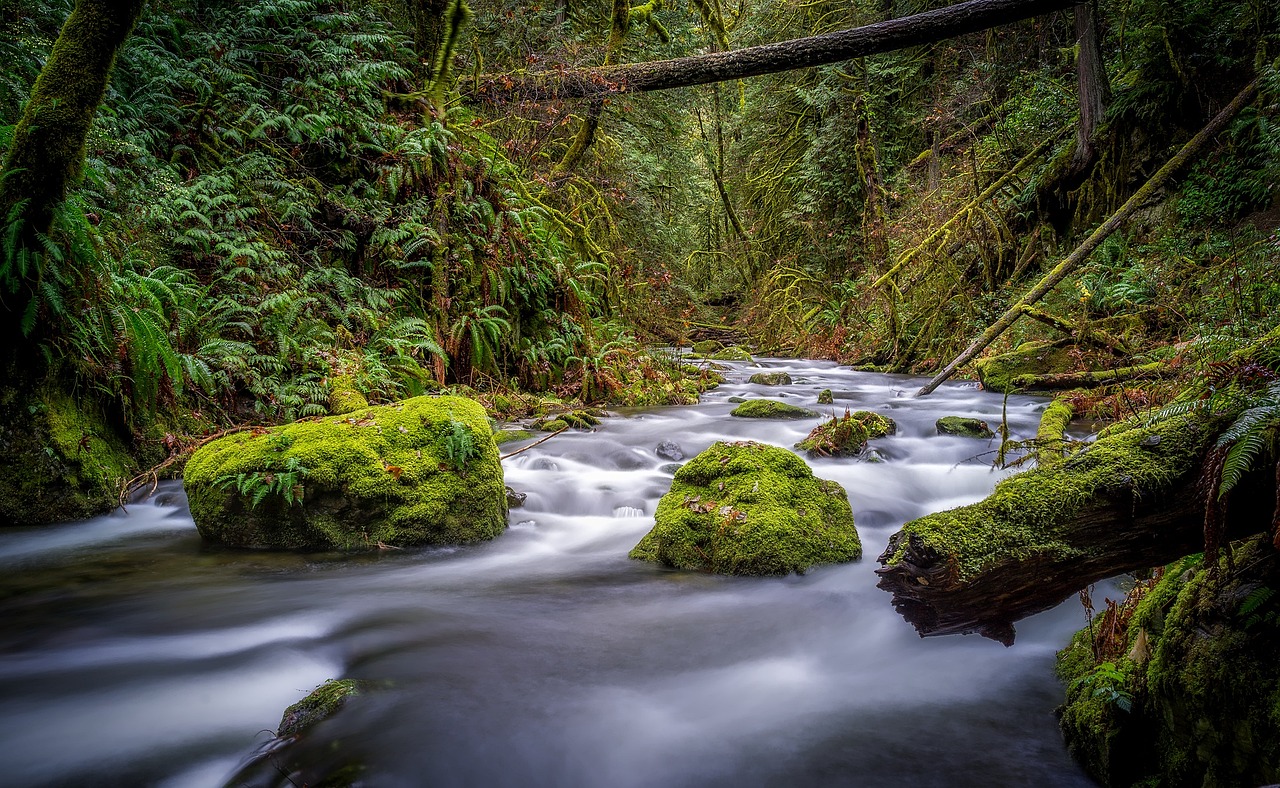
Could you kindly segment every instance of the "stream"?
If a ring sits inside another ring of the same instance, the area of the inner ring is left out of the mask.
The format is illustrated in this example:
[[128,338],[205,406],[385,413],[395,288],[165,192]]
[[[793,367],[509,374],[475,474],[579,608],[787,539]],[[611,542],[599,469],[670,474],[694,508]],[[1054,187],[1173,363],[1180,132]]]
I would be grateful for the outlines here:
[[[694,406],[622,411],[592,432],[569,431],[505,462],[508,485],[529,495],[505,534],[484,545],[350,555],[245,553],[204,545],[194,530],[179,483],[164,483],[152,498],[88,523],[0,531],[0,770],[5,785],[219,786],[277,727],[283,710],[329,677],[363,678],[383,683],[316,730],[316,738],[361,754],[369,767],[364,784],[383,786],[1092,786],[1066,753],[1052,711],[1063,695],[1053,671],[1054,654],[1086,620],[1076,599],[1021,623],[1011,649],[973,635],[922,639],[894,611],[872,570],[891,533],[912,517],[980,500],[1007,472],[991,467],[998,442],[936,435],[933,421],[944,415],[974,416],[999,425],[1003,407],[1014,439],[1033,437],[1045,400],[980,392],[974,384],[950,383],[928,398],[912,398],[923,379],[852,372],[827,362],[762,358],[761,367],[791,373],[791,387],[748,384],[754,366],[732,363],[727,382]],[[673,470],[653,449],[670,439],[690,458],[716,441],[750,439],[790,447],[819,422],[731,419],[732,396],[768,396],[823,411],[875,409],[897,420],[898,434],[873,442],[886,461],[811,459],[814,472],[847,488],[864,548],[863,560],[785,578],[733,578],[670,570],[626,559],[627,552],[646,532]],[[825,387],[835,392],[835,406],[814,406]]]

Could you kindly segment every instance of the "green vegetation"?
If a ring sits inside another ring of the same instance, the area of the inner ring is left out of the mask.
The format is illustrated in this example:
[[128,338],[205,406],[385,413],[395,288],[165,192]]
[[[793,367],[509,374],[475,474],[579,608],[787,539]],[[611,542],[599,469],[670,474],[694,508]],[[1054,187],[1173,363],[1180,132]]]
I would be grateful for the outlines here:
[[349,414],[230,435],[203,446],[188,461],[184,476],[193,518],[203,537],[228,546],[250,548],[351,550],[426,544],[456,544],[492,539],[506,528],[505,488],[497,451],[484,410],[474,401],[448,396],[415,398],[393,405],[372,407]]
[[730,414],[732,416],[746,418],[775,419],[801,419],[815,417],[820,414],[810,410],[779,401],[766,399],[751,399],[738,405]]
[[805,462],[785,449],[749,442],[716,444],[676,470],[671,489],[660,501],[655,517],[657,524],[630,553],[632,558],[660,563],[672,567],[738,575],[782,575],[803,571],[816,564],[846,562],[861,557],[861,547],[845,491],[838,484],[815,478]]
[[866,447],[867,441],[896,433],[897,426],[895,421],[878,413],[867,411],[850,412],[847,408],[843,417],[834,417],[829,421],[814,428],[805,439],[796,444],[797,448],[803,449],[811,456],[852,456],[860,454]]
[[995,437],[995,434],[983,420],[973,418],[954,416],[947,416],[937,420],[935,426],[938,434],[985,439]]

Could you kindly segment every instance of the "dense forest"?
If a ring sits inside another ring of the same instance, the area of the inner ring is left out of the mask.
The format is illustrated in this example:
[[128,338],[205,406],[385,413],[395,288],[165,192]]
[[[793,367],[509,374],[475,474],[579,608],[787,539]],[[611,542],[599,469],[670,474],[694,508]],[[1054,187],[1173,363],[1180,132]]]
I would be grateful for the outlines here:
[[[380,460],[369,489],[448,467],[464,476],[469,512],[495,508],[485,526],[450,520],[448,543],[487,540],[507,526],[491,423],[555,432],[595,423],[608,409],[693,404],[728,372],[720,363],[758,356],[821,359],[866,372],[931,377],[921,396],[948,380],[979,380],[984,391],[1051,398],[1036,438],[1018,441],[998,429],[998,463],[1026,468],[980,504],[907,522],[882,556],[881,585],[923,635],[978,631],[1011,644],[1014,622],[1117,573],[1134,573],[1128,597],[1098,613],[1060,657],[1067,745],[1094,778],[1108,785],[1241,785],[1280,781],[1280,599],[1280,10],[1271,0],[854,0],[847,2],[504,0],[118,0],[0,0],[0,324],[0,522],[31,527],[101,515],[162,478],[186,474],[193,514],[228,528],[227,544],[261,547],[224,508],[228,489],[287,520],[321,484],[320,453],[284,455],[322,436],[328,418],[393,404],[405,442],[429,419],[444,419],[432,454]],[[872,423],[832,417],[830,429],[874,439]],[[383,548],[413,541],[400,526],[362,539]],[[423,396],[469,402],[437,416]],[[310,546],[300,525],[273,546]],[[495,474],[464,470],[492,455]]]

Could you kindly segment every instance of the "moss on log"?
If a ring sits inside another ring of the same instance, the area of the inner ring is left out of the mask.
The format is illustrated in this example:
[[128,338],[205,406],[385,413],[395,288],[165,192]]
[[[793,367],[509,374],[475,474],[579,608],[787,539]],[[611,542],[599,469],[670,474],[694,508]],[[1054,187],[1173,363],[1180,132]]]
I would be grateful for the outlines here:
[[1012,388],[1018,390],[1038,390],[1043,391],[1095,387],[1109,384],[1139,380],[1151,380],[1170,377],[1176,373],[1171,365],[1163,362],[1154,362],[1145,364],[1100,371],[1070,372],[1016,375],[1011,380]]
[[[991,496],[978,503],[914,520],[894,534],[881,557],[879,586],[893,594],[895,608],[924,635],[976,632],[1008,644],[1014,639],[1013,622],[1057,604],[1089,583],[1124,572],[1164,564],[1203,546],[1204,504],[1197,485],[1205,456],[1217,434],[1217,422],[1195,415],[1115,431],[1063,463],[1031,470],[1000,482]],[[1235,532],[1255,532],[1270,527],[1275,492],[1243,485],[1231,494],[1229,527]]]

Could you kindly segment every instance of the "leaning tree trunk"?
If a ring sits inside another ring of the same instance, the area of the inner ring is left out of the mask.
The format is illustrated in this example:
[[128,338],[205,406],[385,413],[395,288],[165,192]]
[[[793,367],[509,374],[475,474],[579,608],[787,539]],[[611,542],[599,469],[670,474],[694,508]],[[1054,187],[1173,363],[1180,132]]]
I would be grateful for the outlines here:
[[952,6],[858,28],[736,50],[661,61],[597,68],[515,74],[488,74],[462,86],[462,92],[490,102],[592,97],[618,93],[653,91],[718,82],[840,62],[868,55],[896,50],[983,30],[1071,7],[1078,0],[971,0]]
[[[1009,645],[1014,639],[1013,622],[1056,605],[1090,583],[1128,571],[1162,565],[1204,548],[1207,500],[1200,484],[1206,457],[1221,424],[1202,414],[1192,414],[1145,427],[1137,427],[1103,438],[1067,460],[1021,474],[1001,482],[991,496],[979,503],[911,521],[894,535],[881,558],[879,587],[892,592],[894,606],[923,636],[975,632]],[[1242,535],[1270,529],[1275,500],[1274,481],[1265,473],[1231,493],[1229,531]]]

